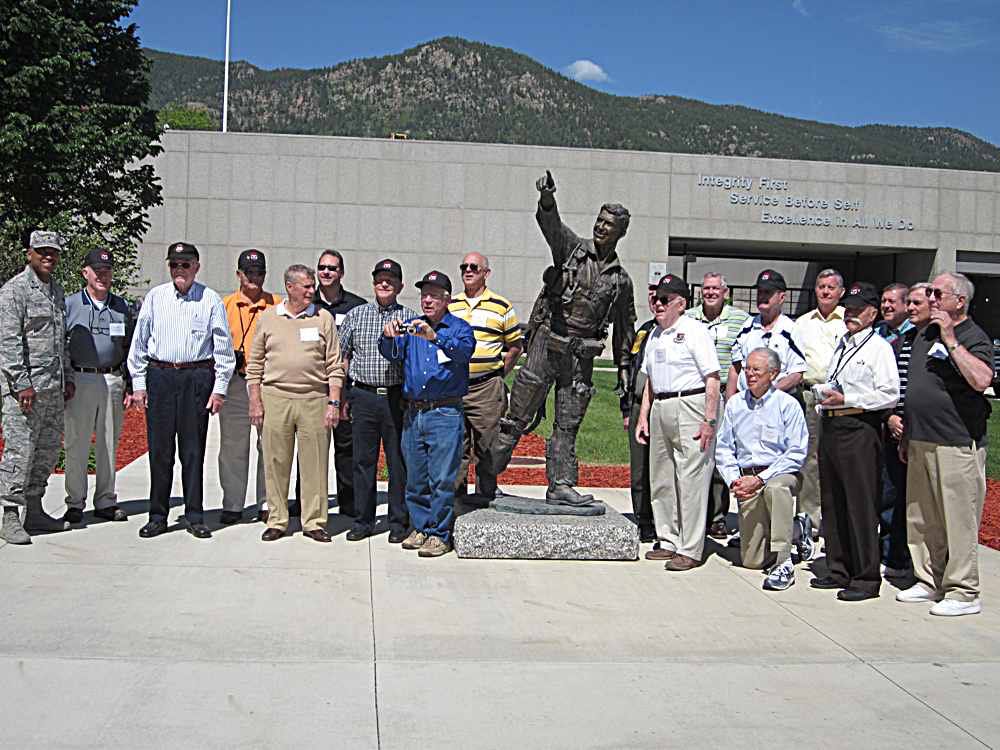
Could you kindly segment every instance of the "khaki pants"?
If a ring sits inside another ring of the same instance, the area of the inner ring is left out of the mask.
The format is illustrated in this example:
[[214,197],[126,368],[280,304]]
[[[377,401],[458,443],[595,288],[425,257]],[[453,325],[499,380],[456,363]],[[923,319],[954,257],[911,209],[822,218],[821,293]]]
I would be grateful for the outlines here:
[[328,511],[328,486],[329,432],[324,425],[327,395],[304,398],[288,398],[264,391],[262,395],[264,410],[264,423],[262,431],[269,512],[268,527],[286,530],[288,525],[288,495],[294,448],[297,440],[301,481],[301,520],[303,531],[325,528]]
[[65,404],[65,421],[64,434],[66,506],[84,510],[88,491],[87,472],[91,434],[95,434],[95,486],[93,504],[94,509],[106,509],[117,503],[116,484],[116,451],[122,429],[124,410],[124,381],[121,375],[76,372],[74,377],[76,388],[75,397]]
[[244,509],[248,483],[251,443],[251,430],[256,433],[257,463],[255,489],[255,499],[260,509],[266,508],[266,488],[260,431],[252,428],[249,419],[249,400],[246,379],[235,372],[229,385],[224,405],[219,414],[220,446],[218,457],[218,470],[223,493],[222,507],[224,511],[240,512]]
[[796,474],[781,474],[771,478],[757,494],[746,500],[738,500],[741,556],[743,566],[752,569],[763,569],[770,554],[776,555],[775,564],[781,564],[790,558],[793,539],[793,518],[795,511],[795,494],[802,482]]
[[500,421],[507,411],[507,390],[502,376],[495,376],[480,383],[470,385],[468,393],[463,400],[465,425],[463,451],[456,484],[456,495],[466,495],[469,463],[475,458],[477,493],[492,499],[496,491],[496,475],[493,469],[490,449]]
[[818,532],[822,521],[820,481],[818,463],[818,446],[822,420],[815,410],[816,399],[811,389],[804,387],[802,394],[805,406],[804,414],[808,432],[808,444],[805,462],[801,471],[802,482],[800,491],[798,495],[797,512],[809,515],[814,531]]
[[982,447],[954,447],[919,441],[910,441],[908,449],[907,484],[907,540],[913,563],[914,574],[917,580],[943,594],[945,598],[969,602],[980,596],[980,582],[978,566],[978,532],[986,491],[985,471],[986,449]]
[[714,467],[714,440],[703,453],[695,439],[704,418],[705,395],[697,395],[652,401],[649,418],[650,475],[651,503],[657,536],[668,548],[699,561],[702,557],[705,540],[709,485]]

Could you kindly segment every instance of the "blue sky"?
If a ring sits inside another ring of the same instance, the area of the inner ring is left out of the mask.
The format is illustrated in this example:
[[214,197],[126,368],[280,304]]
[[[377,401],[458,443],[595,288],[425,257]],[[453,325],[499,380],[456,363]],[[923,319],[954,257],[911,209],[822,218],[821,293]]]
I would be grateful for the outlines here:
[[[786,115],[850,125],[870,123],[959,127],[1000,146],[1000,1],[991,0],[667,0],[621,3],[578,1],[471,3],[443,0],[432,2],[385,0],[360,4],[326,0],[233,0],[232,55],[263,67],[323,67],[354,58],[393,54],[439,36],[451,35],[515,49],[606,92],[622,95],[671,94],[718,103],[739,104]],[[226,0],[142,0],[133,14],[143,44],[159,49],[222,59],[224,49]]]

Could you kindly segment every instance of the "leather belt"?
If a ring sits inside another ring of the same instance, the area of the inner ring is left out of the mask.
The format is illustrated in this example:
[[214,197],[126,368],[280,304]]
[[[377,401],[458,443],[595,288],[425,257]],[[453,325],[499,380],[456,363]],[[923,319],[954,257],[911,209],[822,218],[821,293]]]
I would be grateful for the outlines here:
[[190,362],[174,363],[151,359],[148,362],[149,366],[161,369],[171,369],[175,370],[188,369],[208,369],[214,367],[214,359],[208,359]]
[[823,415],[827,417],[854,416],[866,413],[866,410],[856,407],[852,408],[834,409],[824,410]]
[[111,368],[89,367],[78,367],[74,365],[72,369],[77,372],[99,374],[108,374],[117,373],[120,371],[120,367]]
[[469,383],[470,386],[477,385],[490,380],[502,374],[502,368],[473,378],[470,378]]
[[381,387],[368,385],[354,380],[351,387],[356,388],[373,393],[380,396],[387,396],[391,390],[400,388],[400,385],[386,386]]
[[657,393],[654,394],[654,400],[666,400],[681,397],[703,394],[707,391],[705,387],[700,388],[681,391],[672,391]]
[[740,467],[739,471],[740,471],[741,476],[756,476],[770,468],[769,464],[768,466],[758,466]]
[[463,404],[463,397],[451,397],[443,399],[427,401],[415,400],[407,400],[406,403],[407,408],[422,412],[441,407],[452,406],[459,406]]

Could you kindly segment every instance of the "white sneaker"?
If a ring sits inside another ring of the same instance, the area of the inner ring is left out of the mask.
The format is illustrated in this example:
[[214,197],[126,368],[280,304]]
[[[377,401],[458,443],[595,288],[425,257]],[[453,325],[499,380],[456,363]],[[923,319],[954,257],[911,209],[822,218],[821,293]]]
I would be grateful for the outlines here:
[[921,582],[917,582],[912,586],[907,589],[897,592],[895,597],[896,601],[904,603],[914,603],[937,602],[941,601],[942,595]]
[[928,612],[933,615],[950,617],[973,614],[979,614],[981,611],[981,600],[977,598],[971,601],[964,601],[952,599],[943,599],[932,606]]

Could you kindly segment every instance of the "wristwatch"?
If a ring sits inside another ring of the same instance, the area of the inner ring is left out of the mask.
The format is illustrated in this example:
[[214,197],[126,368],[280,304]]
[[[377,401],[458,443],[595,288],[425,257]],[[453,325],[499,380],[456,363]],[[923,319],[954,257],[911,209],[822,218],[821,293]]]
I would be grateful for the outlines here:
[[717,419],[712,418],[714,419],[707,419],[703,420],[705,423],[714,428],[717,424]]
[[328,405],[331,406],[337,407],[339,408],[341,404],[340,400],[328,400]]

